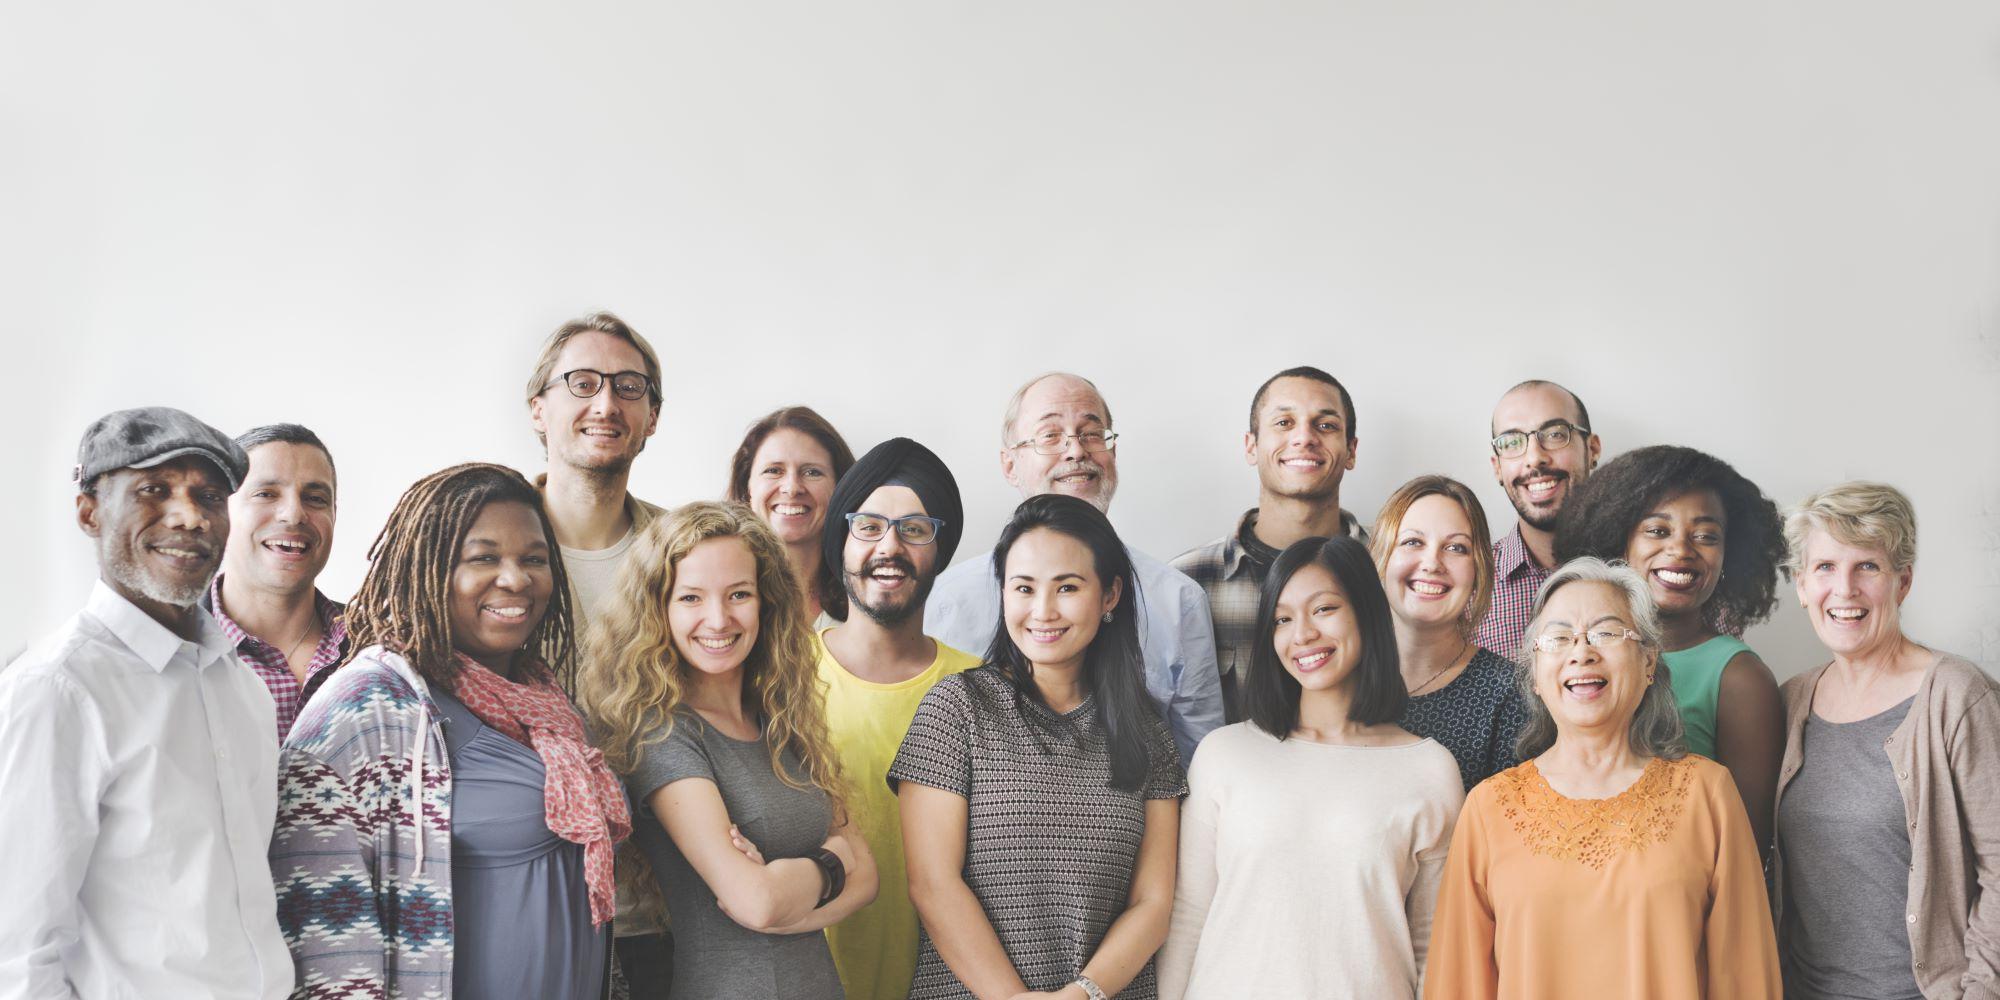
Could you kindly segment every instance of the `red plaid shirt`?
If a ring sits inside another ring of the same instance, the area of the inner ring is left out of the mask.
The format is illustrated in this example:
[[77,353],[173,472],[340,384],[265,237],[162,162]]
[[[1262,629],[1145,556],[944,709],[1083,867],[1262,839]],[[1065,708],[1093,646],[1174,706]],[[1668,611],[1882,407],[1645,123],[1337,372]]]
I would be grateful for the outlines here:
[[1490,607],[1475,634],[1475,644],[1511,660],[1519,656],[1526,629],[1530,623],[1535,597],[1552,570],[1539,567],[1530,555],[1517,521],[1515,529],[1492,545],[1495,579],[1493,598]]
[[232,643],[239,658],[254,671],[270,691],[276,710],[277,738],[283,742],[311,691],[316,689],[325,672],[342,660],[346,644],[346,629],[340,614],[342,606],[315,590],[315,606],[323,628],[322,637],[308,661],[303,686],[294,676],[283,650],[246,632],[226,614],[221,601],[222,575],[218,573],[212,582],[206,604],[219,626]]

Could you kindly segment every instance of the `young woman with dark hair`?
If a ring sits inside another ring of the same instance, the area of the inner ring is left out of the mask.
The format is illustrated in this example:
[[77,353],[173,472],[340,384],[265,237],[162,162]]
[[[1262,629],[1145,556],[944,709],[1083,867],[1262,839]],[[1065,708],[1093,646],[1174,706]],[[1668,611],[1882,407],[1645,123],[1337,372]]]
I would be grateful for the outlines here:
[[1189,774],[1190,792],[1181,824],[1179,877],[1170,934],[1158,960],[1164,1000],[1253,996],[1315,996],[1414,1000],[1423,970],[1437,888],[1457,811],[1464,796],[1458,765],[1449,749],[1397,726],[1407,700],[1387,601],[1365,545],[1345,537],[1304,539],[1283,550],[1264,581],[1259,608],[1259,634],[1245,687],[1249,720],[1219,729],[1205,740]]
[[533,997],[566,1000],[600,998],[608,986],[614,845],[631,831],[628,807],[617,777],[589,745],[583,722],[564,693],[577,665],[567,582],[539,492],[514,469],[467,463],[426,476],[403,494],[369,553],[371,566],[345,613],[355,658],[337,668],[302,711],[280,754],[280,811],[270,851],[281,924],[297,966],[297,996]]
[[[1787,555],[1778,508],[1755,485],[1722,460],[1688,447],[1650,446],[1625,453],[1597,470],[1566,504],[1557,526],[1555,553],[1559,564],[1583,556],[1623,561],[1643,575],[1657,604],[1664,634],[1662,658],[1682,717],[1687,750],[1727,766],[1744,801],[1760,851],[1768,857],[1774,837],[1773,816],[1785,737],[1783,701],[1771,669],[1738,637],[1747,626],[1763,621],[1775,607],[1779,570]],[[1519,662],[1533,659],[1524,649]]]
[[1172,735],[1147,698],[1134,610],[1138,600],[1127,552],[1104,514],[1082,499],[1054,494],[1033,497],[1019,505],[993,552],[1002,595],[999,625],[983,666],[942,679],[925,697],[887,776],[899,794],[910,887],[923,929],[911,1000],[1022,995],[1098,1000],[1111,995],[1144,1000],[1157,996],[1151,958],[1166,936],[1173,895],[1179,799],[1187,791]]
[[828,420],[806,405],[793,405],[775,410],[751,424],[733,455],[725,499],[749,506],[785,543],[787,558],[807,599],[815,631],[836,624],[825,612],[827,608],[839,609],[844,618],[845,594],[838,567],[824,567],[821,542],[828,505],[836,483],[853,465],[856,459],[846,442]]

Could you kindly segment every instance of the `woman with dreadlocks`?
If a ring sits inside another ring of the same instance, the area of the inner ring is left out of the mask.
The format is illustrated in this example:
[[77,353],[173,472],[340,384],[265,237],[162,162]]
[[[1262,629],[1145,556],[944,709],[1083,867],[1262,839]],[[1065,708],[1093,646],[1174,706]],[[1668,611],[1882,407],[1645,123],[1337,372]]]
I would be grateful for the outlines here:
[[613,899],[612,850],[631,830],[626,800],[564,693],[576,669],[568,586],[538,492],[519,473],[499,466],[467,463],[425,477],[404,493],[369,552],[371,567],[346,612],[354,658],[334,672],[305,708],[280,754],[280,812],[270,852],[283,929],[297,969],[297,997],[522,997],[581,1000],[605,995]]
[[[1768,857],[1773,840],[1773,814],[1785,733],[1782,702],[1772,670],[1739,637],[1747,626],[1765,620],[1775,605],[1775,588],[1786,551],[1776,506],[1754,484],[1722,460],[1692,448],[1662,445],[1635,449],[1602,466],[1567,502],[1559,519],[1553,548],[1559,565],[1582,556],[1623,561],[1644,576],[1657,607],[1665,641],[1661,658],[1680,712],[1687,750],[1727,766],[1744,802],[1760,852]],[[1526,646],[1517,655],[1518,662],[1532,663],[1535,650]]]

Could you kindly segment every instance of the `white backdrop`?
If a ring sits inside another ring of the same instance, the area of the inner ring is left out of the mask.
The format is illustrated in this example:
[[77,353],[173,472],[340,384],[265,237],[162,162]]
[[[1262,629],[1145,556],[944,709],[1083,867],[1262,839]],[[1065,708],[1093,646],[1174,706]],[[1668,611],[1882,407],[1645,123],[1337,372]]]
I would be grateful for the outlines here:
[[[861,449],[892,433],[923,439],[952,463],[968,501],[965,552],[988,543],[1015,499],[996,472],[997,425],[1006,394],[1027,374],[1060,366],[1095,378],[1119,418],[1122,487],[1112,513],[1131,541],[1162,558],[1223,533],[1255,494],[1239,445],[1251,389],[1275,369],[1308,362],[1339,374],[1356,396],[1360,456],[1342,499],[1364,517],[1409,475],[1438,470],[1479,486],[1497,533],[1513,519],[1485,464],[1486,415],[1500,390],[1526,376],[1552,377],[1583,393],[1610,455],[1643,443],[1682,442],[1726,457],[1783,504],[1844,477],[1880,477],[1909,491],[1923,520],[1911,633],[2000,669],[2000,10],[1988,2],[1587,3],[947,2],[732,4],[275,3],[0,5],[0,310],[16,408],[1,509],[0,654],[10,655],[79,604],[93,572],[66,481],[78,432],[102,411],[147,403],[177,404],[232,432],[275,419],[308,423],[333,446],[343,486],[328,592],[343,598],[362,575],[364,550],[399,491],[417,476],[460,459],[540,462],[518,393],[540,338],[565,318],[600,307],[622,313],[666,355],[664,428],[635,467],[635,491],[662,504],[718,494],[742,426],[780,403],[816,405]],[[1783,676],[1818,661],[1804,616],[1790,603],[1748,637]]]

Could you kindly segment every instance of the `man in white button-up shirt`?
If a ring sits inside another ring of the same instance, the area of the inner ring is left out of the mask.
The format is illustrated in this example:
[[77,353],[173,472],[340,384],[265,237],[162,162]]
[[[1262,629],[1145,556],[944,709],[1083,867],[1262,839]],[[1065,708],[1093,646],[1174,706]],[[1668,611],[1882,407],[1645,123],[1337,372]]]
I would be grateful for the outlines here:
[[266,857],[276,809],[275,715],[271,697],[198,602],[217,567],[228,532],[227,498],[244,476],[244,454],[225,436],[177,409],[151,408],[113,413],[89,427],[79,450],[77,521],[97,547],[100,576],[83,611],[0,672],[0,850],[9,870],[0,899],[0,999],[70,997],[283,998],[292,990],[292,965],[277,923],[275,896]]

